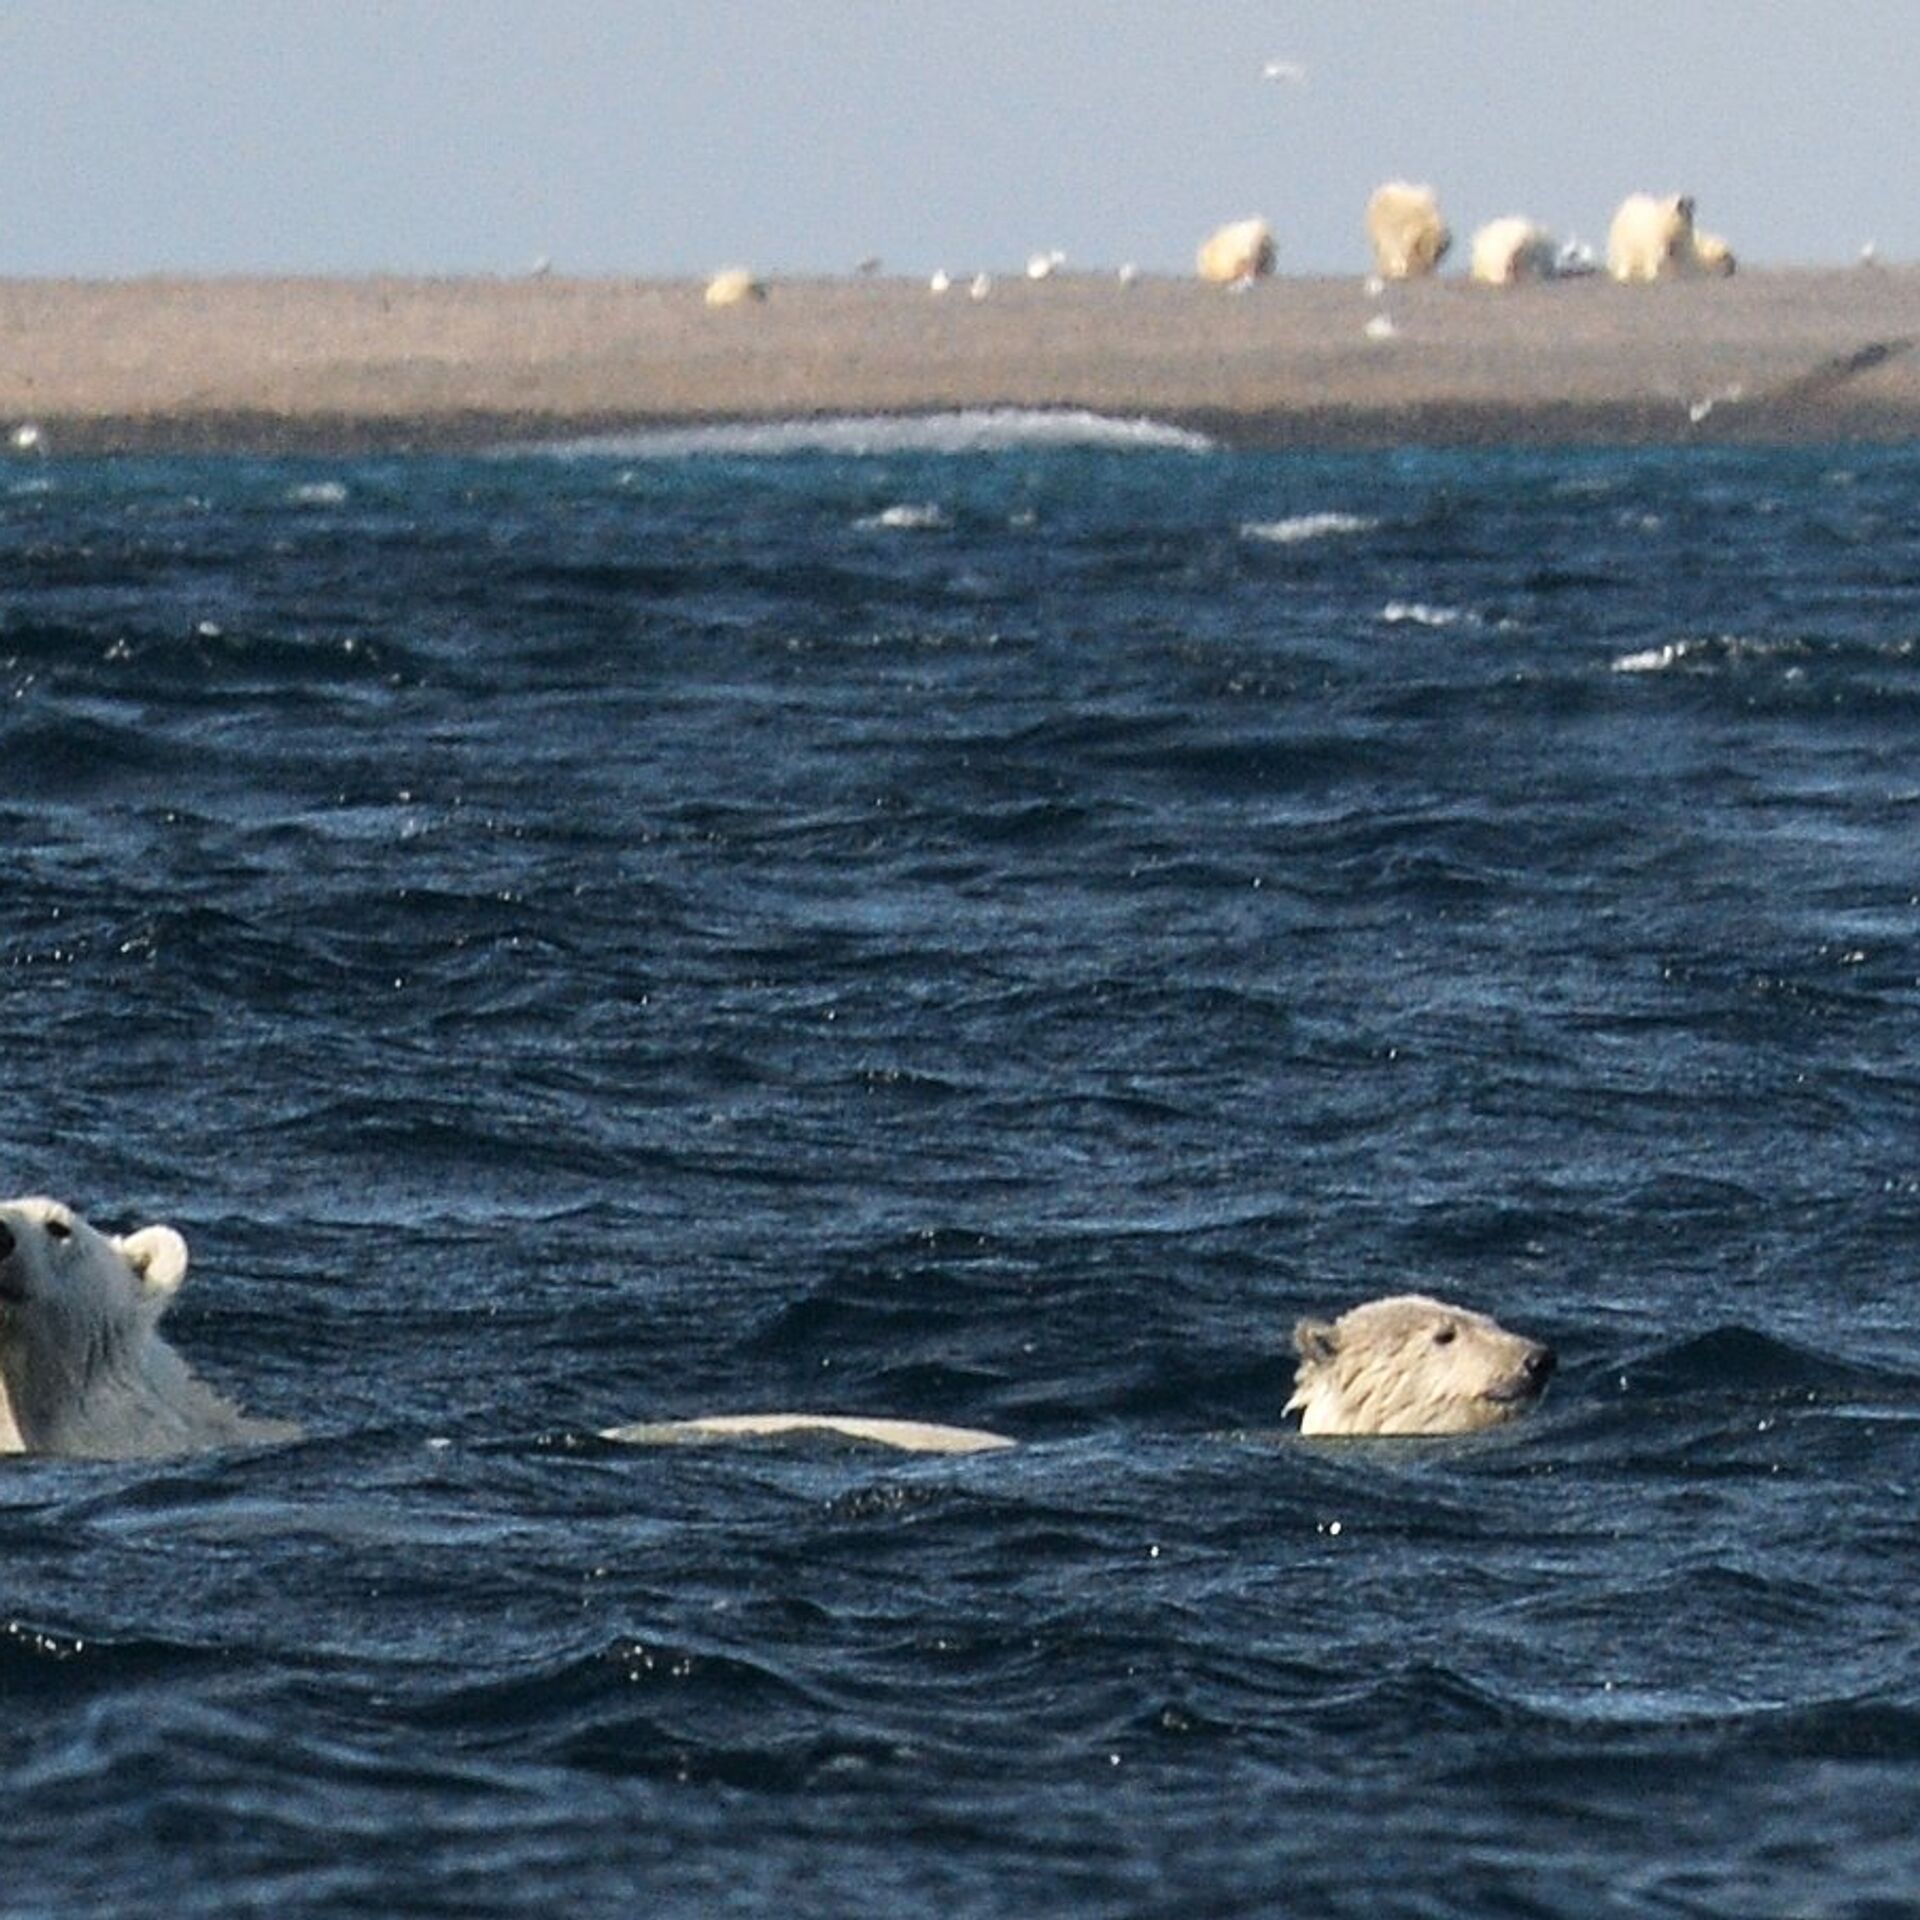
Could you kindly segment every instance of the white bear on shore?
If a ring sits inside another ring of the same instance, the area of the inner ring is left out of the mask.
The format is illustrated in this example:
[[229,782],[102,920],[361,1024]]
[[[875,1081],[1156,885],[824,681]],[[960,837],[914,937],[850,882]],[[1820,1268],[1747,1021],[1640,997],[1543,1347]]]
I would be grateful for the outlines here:
[[281,1423],[253,1421],[194,1377],[181,1357],[158,1333],[158,1323],[184,1279],[188,1262],[186,1242],[172,1227],[155,1225],[116,1239],[100,1233],[63,1203],[31,1196],[0,1204],[0,1452],[99,1458],[157,1455],[295,1437],[298,1430]]
[[1610,228],[1607,249],[1608,270],[1616,281],[1627,282],[1694,275],[1725,276],[1735,271],[1734,254],[1722,236],[1695,232],[1695,203],[1689,195],[1672,195],[1660,198],[1637,192],[1621,203]]
[[1470,276],[1475,282],[1492,285],[1508,285],[1554,277],[1560,253],[1555,239],[1535,223],[1521,216],[1509,216],[1494,220],[1478,230],[1473,239],[1470,258]]
[[1662,198],[1635,192],[1621,203],[1610,226],[1607,245],[1608,271],[1617,282],[1649,281],[1680,271],[1680,262],[1691,255],[1694,203],[1687,195],[1670,195]]
[[1721,235],[1696,229],[1693,236],[1692,257],[1692,270],[1702,275],[1724,277],[1732,275],[1736,269],[1736,260],[1730,245]]
[[1224,225],[1209,236],[1199,247],[1196,262],[1197,275],[1207,283],[1231,286],[1245,284],[1274,272],[1276,249],[1271,227],[1263,218],[1252,218]]
[[1379,278],[1392,282],[1431,274],[1450,249],[1452,236],[1443,218],[1433,187],[1395,179],[1379,186],[1370,197],[1366,209],[1366,228]]
[[720,270],[708,282],[704,295],[704,304],[710,308],[724,308],[765,300],[767,293],[766,285],[746,268],[735,267]]
[[1300,1359],[1287,1412],[1300,1412],[1302,1435],[1431,1435],[1474,1431],[1512,1419],[1536,1403],[1557,1363],[1551,1348],[1508,1331],[1487,1316],[1417,1294],[1371,1300],[1330,1322],[1301,1320],[1293,1336]]

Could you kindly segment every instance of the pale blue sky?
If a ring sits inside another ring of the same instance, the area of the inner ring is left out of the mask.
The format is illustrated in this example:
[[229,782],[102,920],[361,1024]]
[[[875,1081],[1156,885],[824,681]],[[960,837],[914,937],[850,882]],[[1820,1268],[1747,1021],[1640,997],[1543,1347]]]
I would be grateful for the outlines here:
[[[1920,258],[1920,0],[773,0],[0,0],[0,272],[37,275],[260,271],[518,272],[543,256],[560,272],[694,274],[737,260],[765,271],[843,271],[869,253],[901,272],[1017,267],[1033,249],[1060,247],[1074,264],[1184,270],[1210,225],[1257,211],[1276,227],[1282,272],[1364,271],[1360,213],[1371,185],[1398,172],[1435,182],[1457,233],[1511,211],[1596,242],[1625,191],[1687,189],[1748,262],[1849,261],[1869,238],[1887,259]],[[1301,62],[1304,82],[1263,79],[1268,60]]]

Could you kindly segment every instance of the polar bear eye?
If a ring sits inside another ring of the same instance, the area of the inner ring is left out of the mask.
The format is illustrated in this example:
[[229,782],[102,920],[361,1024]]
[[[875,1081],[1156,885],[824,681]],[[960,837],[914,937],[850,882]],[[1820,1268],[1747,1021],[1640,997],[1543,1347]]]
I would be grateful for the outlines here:
[[55,1240],[62,1241],[69,1239],[72,1234],[72,1228],[67,1222],[56,1217],[51,1217],[45,1223],[45,1229],[49,1237]]
[[1450,1344],[1455,1340],[1457,1329],[1450,1325],[1444,1325],[1434,1331],[1433,1342],[1436,1346],[1444,1346]]

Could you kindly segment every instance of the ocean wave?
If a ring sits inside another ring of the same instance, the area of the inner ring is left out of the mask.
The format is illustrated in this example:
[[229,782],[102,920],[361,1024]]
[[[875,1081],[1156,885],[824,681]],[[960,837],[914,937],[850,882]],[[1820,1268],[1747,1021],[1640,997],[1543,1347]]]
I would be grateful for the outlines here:
[[1069,447],[1125,451],[1209,451],[1214,444],[1202,434],[1151,418],[1109,416],[1082,409],[992,408],[913,415],[857,415],[724,423],[580,437],[535,449],[544,456],[566,458],[676,459],[694,456],[764,457],[816,453],[853,457],[909,453],[954,454]]
[[1379,524],[1376,519],[1343,511],[1327,510],[1299,514],[1268,522],[1244,522],[1239,529],[1242,538],[1283,545],[1301,544],[1333,536],[1356,535],[1376,530]]
[[1640,1355],[1619,1367],[1614,1384],[1618,1394],[1663,1397],[1693,1394],[1733,1396],[1756,1403],[1771,1397],[1808,1402],[1892,1395],[1908,1400],[1920,1386],[1920,1381],[1896,1368],[1817,1351],[1738,1323],[1729,1323]]

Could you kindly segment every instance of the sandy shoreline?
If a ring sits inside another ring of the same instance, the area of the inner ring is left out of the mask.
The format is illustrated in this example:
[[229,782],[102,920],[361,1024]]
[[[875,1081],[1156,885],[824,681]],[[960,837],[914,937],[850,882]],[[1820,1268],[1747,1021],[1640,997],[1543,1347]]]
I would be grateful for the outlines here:
[[[784,281],[761,304],[709,312],[697,283],[553,278],[499,279],[0,281],[0,423],[38,423],[48,450],[314,452],[454,450],[700,422],[999,406],[1077,408],[1193,426],[1231,444],[1342,447],[1406,444],[1905,439],[1920,432],[1920,268],[1747,271],[1732,280],[1624,288],[1598,278],[1495,292],[1448,278],[1368,297],[1358,279],[1278,278],[1237,297],[1182,280],[1063,275],[1041,283],[1004,279],[983,302],[898,279]],[[1367,320],[1389,314],[1393,337],[1369,338]]]

